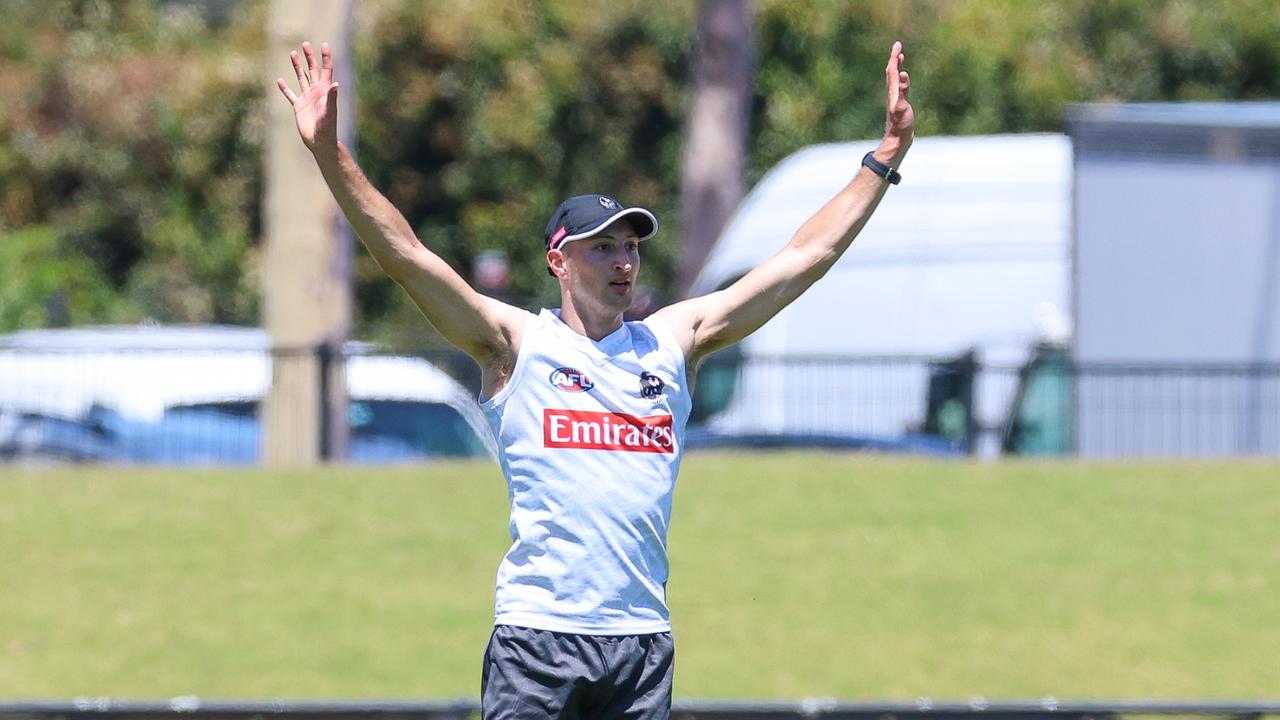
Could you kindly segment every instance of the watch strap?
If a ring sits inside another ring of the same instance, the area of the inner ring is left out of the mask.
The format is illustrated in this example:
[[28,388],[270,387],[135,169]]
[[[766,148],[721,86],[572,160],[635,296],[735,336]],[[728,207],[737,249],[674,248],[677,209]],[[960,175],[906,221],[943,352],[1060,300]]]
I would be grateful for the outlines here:
[[886,179],[892,184],[899,184],[901,180],[901,176],[899,172],[875,159],[872,152],[868,152],[862,159],[862,165],[867,167],[881,177]]

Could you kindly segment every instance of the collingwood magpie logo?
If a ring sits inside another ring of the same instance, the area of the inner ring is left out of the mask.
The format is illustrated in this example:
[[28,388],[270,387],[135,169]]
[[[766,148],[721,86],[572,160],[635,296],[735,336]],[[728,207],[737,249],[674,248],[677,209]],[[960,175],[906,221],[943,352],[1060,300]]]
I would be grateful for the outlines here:
[[659,377],[646,371],[642,371],[640,375],[640,391],[641,397],[648,399],[656,399],[662,395],[665,385],[664,381]]

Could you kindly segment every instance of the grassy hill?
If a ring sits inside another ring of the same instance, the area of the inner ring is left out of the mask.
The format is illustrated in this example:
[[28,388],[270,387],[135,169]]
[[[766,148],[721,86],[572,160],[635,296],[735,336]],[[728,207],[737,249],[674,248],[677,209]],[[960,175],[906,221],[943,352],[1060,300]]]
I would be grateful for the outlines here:
[[[1273,463],[952,463],[832,454],[691,454],[681,476],[670,539],[672,568],[669,590],[677,642],[677,697],[782,698],[829,696],[847,699],[1102,697],[1239,698],[1275,696],[1280,675],[1280,465]],[[314,471],[0,470],[0,698],[62,698],[79,695],[149,698],[194,694],[209,698],[441,698],[477,696],[481,653],[491,626],[493,572],[507,543],[505,490],[495,465],[442,464],[415,468],[328,468]]]

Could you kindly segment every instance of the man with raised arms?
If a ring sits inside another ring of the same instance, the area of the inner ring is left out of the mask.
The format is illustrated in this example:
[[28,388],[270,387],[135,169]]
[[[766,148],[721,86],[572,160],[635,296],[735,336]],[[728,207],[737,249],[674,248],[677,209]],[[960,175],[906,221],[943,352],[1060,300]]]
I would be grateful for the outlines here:
[[279,90],[294,108],[298,130],[349,223],[385,272],[400,284],[442,336],[472,357],[482,369],[481,402],[498,442],[500,463],[509,487],[511,544],[498,569],[494,629],[483,659],[482,702],[484,718],[669,718],[674,654],[664,590],[668,575],[666,537],[692,388],[700,362],[711,353],[751,334],[823,276],[847,249],[878,205],[913,140],[914,119],[902,45],[894,42],[886,63],[886,131],[881,144],[850,172],[851,182],[804,224],[778,252],[726,289],[666,306],[641,322],[625,322],[640,266],[640,244],[657,234],[658,220],[645,208],[624,206],[607,195],[579,195],[566,200],[553,214],[544,234],[548,271],[560,283],[561,307],[534,314],[480,294],[417,238],[400,212],[369,183],[337,136],[337,92],[328,45],[321,45],[319,59],[309,42],[291,56],[300,91],[278,79]]

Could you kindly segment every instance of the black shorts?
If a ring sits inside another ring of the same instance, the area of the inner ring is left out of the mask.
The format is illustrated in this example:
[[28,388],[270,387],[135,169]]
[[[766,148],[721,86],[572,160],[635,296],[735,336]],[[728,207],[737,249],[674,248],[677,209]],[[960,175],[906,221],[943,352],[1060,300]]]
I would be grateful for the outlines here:
[[485,652],[482,679],[482,713],[484,720],[608,719],[665,720],[670,717],[674,653],[671,633],[613,636],[591,636],[499,625],[494,630]]

